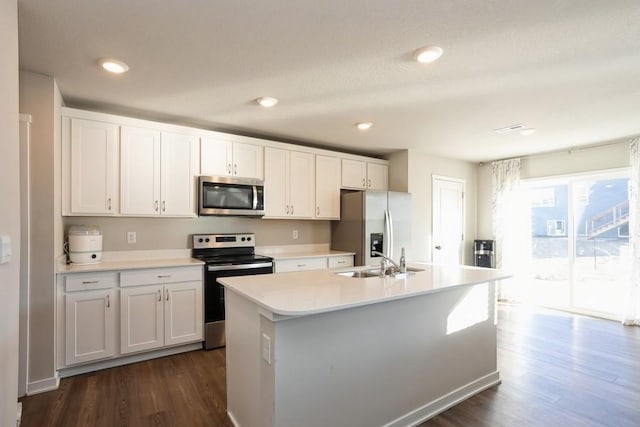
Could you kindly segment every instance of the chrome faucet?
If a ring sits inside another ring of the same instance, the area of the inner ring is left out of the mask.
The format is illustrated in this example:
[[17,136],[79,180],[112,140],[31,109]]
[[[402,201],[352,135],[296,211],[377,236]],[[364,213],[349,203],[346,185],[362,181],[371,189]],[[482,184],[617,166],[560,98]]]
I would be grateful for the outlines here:
[[386,262],[389,262],[396,269],[401,273],[406,273],[406,263],[404,253],[404,249],[403,247],[400,260],[400,264],[397,263],[392,259],[388,257],[382,253],[377,251],[371,251],[372,255],[377,255],[382,257],[380,264],[380,277],[384,277],[386,273]]

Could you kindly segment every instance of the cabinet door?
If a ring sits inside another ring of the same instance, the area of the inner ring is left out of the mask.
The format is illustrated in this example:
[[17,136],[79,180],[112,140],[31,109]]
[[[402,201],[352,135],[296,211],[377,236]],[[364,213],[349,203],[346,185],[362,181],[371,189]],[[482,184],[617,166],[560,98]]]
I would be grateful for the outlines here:
[[161,149],[161,214],[169,216],[196,216],[195,200],[196,186],[195,180],[197,164],[197,138],[189,136],[162,132]]
[[232,172],[234,176],[259,179],[263,179],[264,155],[264,147],[252,144],[238,143],[233,143],[233,165]]
[[316,155],[315,193],[316,203],[315,217],[326,219],[340,219],[340,188],[341,182],[340,163],[340,159],[335,157],[331,157]]
[[366,162],[343,159],[342,162],[342,188],[365,189],[366,187],[366,182],[367,166]]
[[125,354],[162,347],[164,343],[163,298],[163,285],[153,285],[131,288],[121,289],[121,353]]
[[200,172],[202,175],[221,176],[228,176],[232,175],[232,164],[233,160],[232,151],[233,143],[222,139],[208,137],[206,138],[201,138],[200,147],[201,152],[200,165]]
[[101,290],[97,291],[71,293],[65,294],[65,364],[69,365],[112,357],[115,353],[115,317],[113,304],[115,295],[115,290]]
[[71,168],[71,214],[102,214],[109,215],[116,213],[117,165],[116,161],[117,139],[117,126],[109,123],[77,119],[71,119],[71,126],[70,162]]
[[165,284],[164,319],[165,345],[167,346],[189,342],[198,341],[203,339],[203,321],[202,307],[203,303],[202,296],[202,281],[193,281],[174,284]]
[[388,166],[384,165],[371,163],[367,163],[367,188],[374,190],[388,190]]
[[265,212],[265,217],[285,217],[289,215],[288,178],[289,160],[288,151],[269,147],[265,147],[265,186],[264,190]]
[[148,129],[122,126],[121,131],[121,213],[133,215],[160,215],[160,132]]
[[315,155],[308,153],[290,151],[289,172],[289,194],[290,216],[297,218],[313,218],[315,210]]

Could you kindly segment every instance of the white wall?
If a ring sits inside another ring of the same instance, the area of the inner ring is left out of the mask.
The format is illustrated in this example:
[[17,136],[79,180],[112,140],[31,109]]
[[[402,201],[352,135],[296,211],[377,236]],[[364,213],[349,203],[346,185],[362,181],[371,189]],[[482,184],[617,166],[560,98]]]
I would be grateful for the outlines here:
[[31,267],[29,326],[29,384],[37,384],[36,388],[47,388],[55,385],[55,346],[54,333],[55,311],[55,271],[56,259],[62,252],[62,221],[60,217],[60,182],[59,171],[60,155],[59,132],[61,99],[55,80],[51,77],[29,72],[20,72],[20,111],[32,117],[30,137],[30,167],[31,201],[30,229],[31,235],[30,249]]
[[0,234],[9,235],[13,244],[13,256],[11,262],[0,266],[0,425],[9,427],[16,424],[18,381],[18,332],[20,249],[19,134],[18,109],[18,37],[17,0],[2,0],[0,4],[0,52],[2,52],[2,65],[0,69],[0,85],[2,92],[0,99],[0,181]]
[[395,153],[387,158],[390,162],[390,189],[398,191],[409,191],[412,195],[412,210],[413,238],[411,250],[407,252],[407,258],[411,260],[431,261],[432,253],[432,175],[438,175],[461,179],[465,181],[465,239],[463,243],[463,263],[472,264],[472,244],[477,232],[477,169],[475,164],[456,160],[442,158],[411,150]]
[[[626,139],[607,142],[600,146],[551,153],[522,158],[521,165],[521,178],[526,179],[575,174],[621,168],[629,166],[629,143],[631,139]],[[491,165],[489,163],[478,166],[478,239],[493,239],[492,225],[491,192]]]

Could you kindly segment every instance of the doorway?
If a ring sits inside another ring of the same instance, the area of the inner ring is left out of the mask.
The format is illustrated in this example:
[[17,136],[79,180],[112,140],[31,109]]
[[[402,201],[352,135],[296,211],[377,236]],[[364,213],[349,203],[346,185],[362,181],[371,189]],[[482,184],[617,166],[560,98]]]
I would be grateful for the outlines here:
[[529,181],[525,184],[531,224],[531,237],[528,264],[530,272],[525,295],[527,302],[545,306],[616,319],[623,302],[625,285],[630,276],[628,171],[605,173]]
[[431,251],[433,264],[462,264],[463,260],[462,245],[464,238],[464,202],[465,180],[442,176],[432,175],[432,246]]

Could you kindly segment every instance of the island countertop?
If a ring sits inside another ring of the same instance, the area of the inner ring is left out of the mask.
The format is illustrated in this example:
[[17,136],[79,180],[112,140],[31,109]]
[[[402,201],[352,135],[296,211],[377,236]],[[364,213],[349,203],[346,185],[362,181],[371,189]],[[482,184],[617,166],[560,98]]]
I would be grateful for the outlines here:
[[[452,287],[467,286],[509,278],[509,275],[499,270],[464,266],[441,266],[424,263],[411,263],[409,267],[424,269],[402,278],[386,277],[353,278],[334,274],[342,270],[320,270],[237,277],[225,277],[217,280],[228,289],[241,295],[274,314],[286,316],[301,316],[334,311],[442,291]],[[357,267],[343,270],[365,270],[373,267]]]

